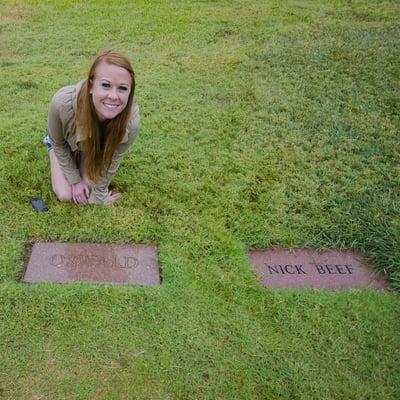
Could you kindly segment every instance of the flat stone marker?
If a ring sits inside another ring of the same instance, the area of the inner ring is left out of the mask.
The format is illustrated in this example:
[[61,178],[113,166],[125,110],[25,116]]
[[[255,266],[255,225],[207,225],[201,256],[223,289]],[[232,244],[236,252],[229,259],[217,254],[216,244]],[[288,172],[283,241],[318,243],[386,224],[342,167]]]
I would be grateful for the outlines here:
[[364,288],[387,289],[389,286],[384,276],[374,271],[360,254],[350,251],[328,251],[320,252],[307,249],[299,249],[289,250],[277,248],[263,250],[253,250],[249,252],[250,261],[255,272],[264,287],[277,288],[316,288],[334,290],[357,288]]
[[66,243],[36,243],[33,247],[22,282],[57,282],[61,283],[86,282],[109,284],[160,285],[160,273],[157,258],[158,253],[156,246],[138,245],[137,246],[83,243],[78,244]]

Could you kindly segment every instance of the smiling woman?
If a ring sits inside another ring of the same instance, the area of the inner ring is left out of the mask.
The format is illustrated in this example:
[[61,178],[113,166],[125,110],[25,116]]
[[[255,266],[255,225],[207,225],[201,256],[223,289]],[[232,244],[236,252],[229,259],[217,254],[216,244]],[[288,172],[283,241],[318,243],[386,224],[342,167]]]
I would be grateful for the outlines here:
[[91,66],[87,79],[75,85],[62,88],[54,96],[50,104],[47,133],[45,140],[49,150],[52,186],[54,192],[59,200],[68,202],[72,201],[76,204],[111,204],[120,199],[121,194],[111,192],[108,187],[124,156],[136,137],[140,127],[140,118],[138,105],[134,97],[135,83],[134,71],[128,59],[115,50],[107,50],[98,55]]

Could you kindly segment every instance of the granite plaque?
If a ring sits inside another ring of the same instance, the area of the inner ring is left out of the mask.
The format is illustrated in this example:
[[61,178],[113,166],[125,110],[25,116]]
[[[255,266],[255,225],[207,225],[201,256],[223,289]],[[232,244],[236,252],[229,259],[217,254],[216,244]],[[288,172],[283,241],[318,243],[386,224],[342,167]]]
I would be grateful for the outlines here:
[[291,250],[276,248],[264,250],[250,250],[249,257],[252,267],[264,287],[279,288],[316,288],[334,290],[368,287],[378,289],[385,289],[389,287],[385,277],[372,269],[360,254],[350,251],[315,251],[308,249],[295,249]]
[[158,253],[156,246],[140,245],[119,245],[82,243],[78,244],[66,243],[35,243],[22,280],[22,282],[57,282],[61,283],[80,282],[87,282],[109,284],[160,285],[160,272],[157,260]]

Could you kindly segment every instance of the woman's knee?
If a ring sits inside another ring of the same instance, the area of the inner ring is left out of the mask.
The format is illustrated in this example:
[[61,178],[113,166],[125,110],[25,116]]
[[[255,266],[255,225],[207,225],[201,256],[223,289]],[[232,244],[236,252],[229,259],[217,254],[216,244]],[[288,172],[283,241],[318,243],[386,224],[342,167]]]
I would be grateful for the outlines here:
[[71,202],[72,200],[72,192],[69,190],[61,189],[53,190],[57,198],[60,202]]
[[65,177],[59,165],[53,148],[49,152],[50,159],[52,188],[58,200],[62,202],[72,202],[72,192],[71,187]]

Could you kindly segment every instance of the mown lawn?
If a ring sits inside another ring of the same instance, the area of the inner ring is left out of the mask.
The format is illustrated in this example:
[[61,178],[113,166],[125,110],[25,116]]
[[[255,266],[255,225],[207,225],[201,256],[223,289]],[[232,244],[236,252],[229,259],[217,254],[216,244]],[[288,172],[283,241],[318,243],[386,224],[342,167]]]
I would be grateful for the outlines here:
[[[0,9],[0,169],[0,225],[0,399],[25,399],[394,399],[400,398],[400,156],[399,136],[400,80],[400,4],[396,1],[118,1],[2,1]],[[114,187],[123,192],[123,199],[115,207],[80,207],[58,203],[50,191],[48,156],[42,142],[49,102],[56,89],[83,79],[92,58],[100,49],[118,47],[130,57],[135,68],[143,125],[140,136],[115,177]],[[45,284],[27,285],[19,282],[27,246],[36,241],[127,243],[158,243],[164,284],[160,288]],[[357,290],[338,292],[311,290],[270,290],[261,288],[249,268],[247,249],[269,246],[356,249],[390,277],[392,291]],[[50,208],[49,213],[35,214],[28,200],[42,196]]]

